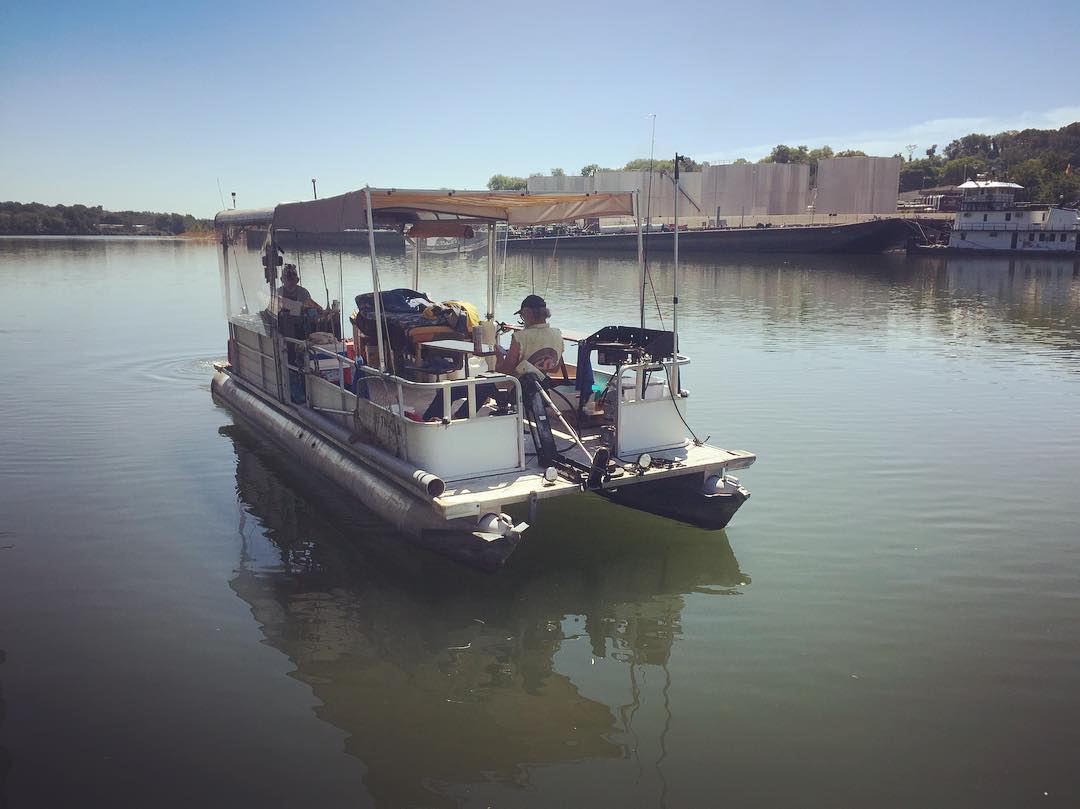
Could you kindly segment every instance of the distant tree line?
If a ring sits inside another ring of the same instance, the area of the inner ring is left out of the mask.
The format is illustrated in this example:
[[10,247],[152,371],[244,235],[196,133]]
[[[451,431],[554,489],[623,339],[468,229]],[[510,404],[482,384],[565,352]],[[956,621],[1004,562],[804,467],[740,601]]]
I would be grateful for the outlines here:
[[102,206],[62,205],[50,206],[38,203],[0,202],[0,235],[95,235],[104,234],[177,235],[187,232],[205,232],[212,228],[210,220],[198,219],[188,214],[126,211],[105,211]]
[[[588,164],[580,169],[580,176],[592,177],[599,172],[622,171],[647,171],[651,167],[653,171],[665,171],[669,173],[673,171],[673,159],[656,159],[640,158],[629,161],[621,168],[614,169],[602,167],[598,164]],[[487,186],[489,190],[526,190],[528,178],[497,174],[489,179]],[[683,155],[682,171],[699,171],[710,164],[706,162],[697,162]],[[561,168],[552,168],[548,175],[554,177],[564,177],[567,173]],[[545,176],[540,172],[529,175],[531,177]]]
[[[1015,182],[1026,188],[1018,196],[1020,200],[1074,203],[1080,199],[1080,121],[1055,130],[1032,129],[1002,132],[995,135],[970,134],[951,142],[939,154],[937,143],[925,150],[926,158],[914,158],[915,144],[909,145],[907,159],[901,154],[893,155],[901,160],[900,191],[915,191],[945,185],[955,185],[984,173],[997,179]],[[866,156],[861,150],[834,151],[829,145],[811,149],[805,145],[793,146],[779,144],[757,163],[797,163],[810,165],[810,184],[815,186],[819,160],[837,157]],[[622,169],[611,169],[592,163],[581,168],[580,176],[593,176],[597,173],[615,170],[633,171],[654,170],[671,172],[673,161],[641,158],[629,161]],[[490,190],[521,190],[527,187],[527,178],[497,174],[488,181]],[[711,164],[689,160],[683,167],[689,171],[699,170]],[[550,170],[550,176],[566,176],[562,168]],[[751,162],[740,157],[734,164],[747,164]]]
[[900,191],[913,191],[945,185],[956,185],[983,172],[999,180],[1007,180],[1025,186],[1018,198],[1030,201],[1075,203],[1080,197],[1080,122],[1075,122],[1056,130],[1027,129],[1020,131],[1006,131],[994,135],[970,134],[949,143],[939,153],[937,143],[924,150],[925,157],[914,159],[910,153],[901,170]]

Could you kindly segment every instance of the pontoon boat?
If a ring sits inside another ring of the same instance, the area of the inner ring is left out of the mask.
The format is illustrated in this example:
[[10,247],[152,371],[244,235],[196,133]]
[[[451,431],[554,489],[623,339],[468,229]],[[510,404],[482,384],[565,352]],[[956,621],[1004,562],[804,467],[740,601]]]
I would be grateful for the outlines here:
[[[707,529],[722,529],[750,494],[729,473],[752,465],[755,454],[703,444],[688,426],[688,395],[681,384],[689,360],[678,351],[678,332],[644,327],[644,270],[639,257],[642,321],[636,326],[604,325],[588,333],[564,333],[571,359],[546,378],[493,373],[493,357],[501,326],[496,319],[498,236],[512,226],[530,226],[608,216],[637,216],[637,194],[532,195],[522,192],[411,191],[367,188],[335,197],[256,210],[226,210],[216,216],[229,333],[227,362],[217,364],[211,390],[231,411],[288,449],[304,466],[368,506],[400,532],[436,552],[486,568],[497,568],[511,555],[529,525],[543,518],[542,501],[591,491],[627,508],[646,511]],[[460,237],[487,231],[487,296],[483,316],[463,302],[436,302],[421,294],[420,252],[416,252],[411,289],[382,290],[374,239],[369,245],[373,292],[357,297],[357,312],[348,318],[338,302],[324,310],[281,295],[282,244],[325,244],[324,234],[389,225],[401,229],[412,243],[435,237]],[[267,232],[261,251],[246,250],[246,232],[257,229]],[[442,411],[426,421],[422,415],[441,391]],[[499,395],[484,402],[493,386]]]

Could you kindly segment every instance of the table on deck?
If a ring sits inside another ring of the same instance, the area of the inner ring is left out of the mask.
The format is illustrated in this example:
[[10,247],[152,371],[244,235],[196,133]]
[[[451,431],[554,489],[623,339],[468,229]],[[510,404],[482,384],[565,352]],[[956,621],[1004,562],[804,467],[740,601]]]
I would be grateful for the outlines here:
[[[469,378],[469,364],[468,360],[469,356],[487,357],[496,355],[495,345],[487,344],[481,344],[481,351],[476,351],[473,342],[465,340],[441,339],[419,343],[423,348],[434,348],[444,352],[462,355],[464,359],[463,363],[465,378]],[[579,342],[589,337],[588,333],[571,329],[560,329],[564,342]],[[509,326],[513,330],[520,330],[522,326]]]
[[434,348],[444,352],[461,355],[465,358],[463,363],[465,379],[469,377],[469,365],[468,358],[472,356],[485,357],[496,355],[496,351],[494,346],[490,344],[482,344],[480,352],[476,350],[475,346],[471,341],[461,340],[444,339],[424,342],[419,344],[425,348]]

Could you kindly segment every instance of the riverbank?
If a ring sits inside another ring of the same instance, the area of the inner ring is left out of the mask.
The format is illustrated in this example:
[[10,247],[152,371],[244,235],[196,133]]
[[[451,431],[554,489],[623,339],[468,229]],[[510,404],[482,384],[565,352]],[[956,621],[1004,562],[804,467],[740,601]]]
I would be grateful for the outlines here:
[[61,236],[134,235],[173,236],[195,232],[212,232],[212,222],[207,219],[199,219],[189,214],[143,211],[108,211],[101,206],[73,205],[47,205],[35,202],[27,203],[0,201],[0,235],[15,236]]

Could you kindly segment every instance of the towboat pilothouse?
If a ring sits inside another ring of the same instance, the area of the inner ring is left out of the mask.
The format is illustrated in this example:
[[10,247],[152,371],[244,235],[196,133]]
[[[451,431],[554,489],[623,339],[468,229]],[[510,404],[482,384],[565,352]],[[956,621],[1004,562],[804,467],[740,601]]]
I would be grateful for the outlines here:
[[[753,464],[753,453],[717,448],[699,440],[688,425],[688,394],[683,386],[689,359],[679,352],[676,311],[670,331],[645,327],[645,277],[639,251],[640,322],[635,325],[602,324],[584,333],[548,329],[565,347],[541,362],[533,355],[507,371],[501,342],[518,327],[498,322],[498,225],[531,226],[605,216],[638,216],[637,194],[530,195],[523,192],[416,191],[367,188],[335,197],[254,210],[224,210],[215,218],[229,332],[228,361],[216,365],[212,393],[239,417],[287,448],[302,466],[357,499],[414,542],[448,556],[486,568],[497,568],[509,557],[530,525],[544,519],[544,500],[590,492],[621,505],[707,529],[723,529],[750,494],[730,473]],[[464,300],[435,301],[424,294],[420,251],[415,251],[410,288],[382,289],[375,246],[369,243],[372,290],[355,296],[356,310],[346,318],[341,263],[304,244],[325,244],[325,233],[397,226],[414,245],[427,238],[487,235],[487,291],[483,310]],[[325,307],[297,282],[296,265],[305,256],[326,295]],[[261,250],[248,249],[246,234],[253,229],[267,233]],[[525,334],[512,338],[511,353],[529,343]]]

